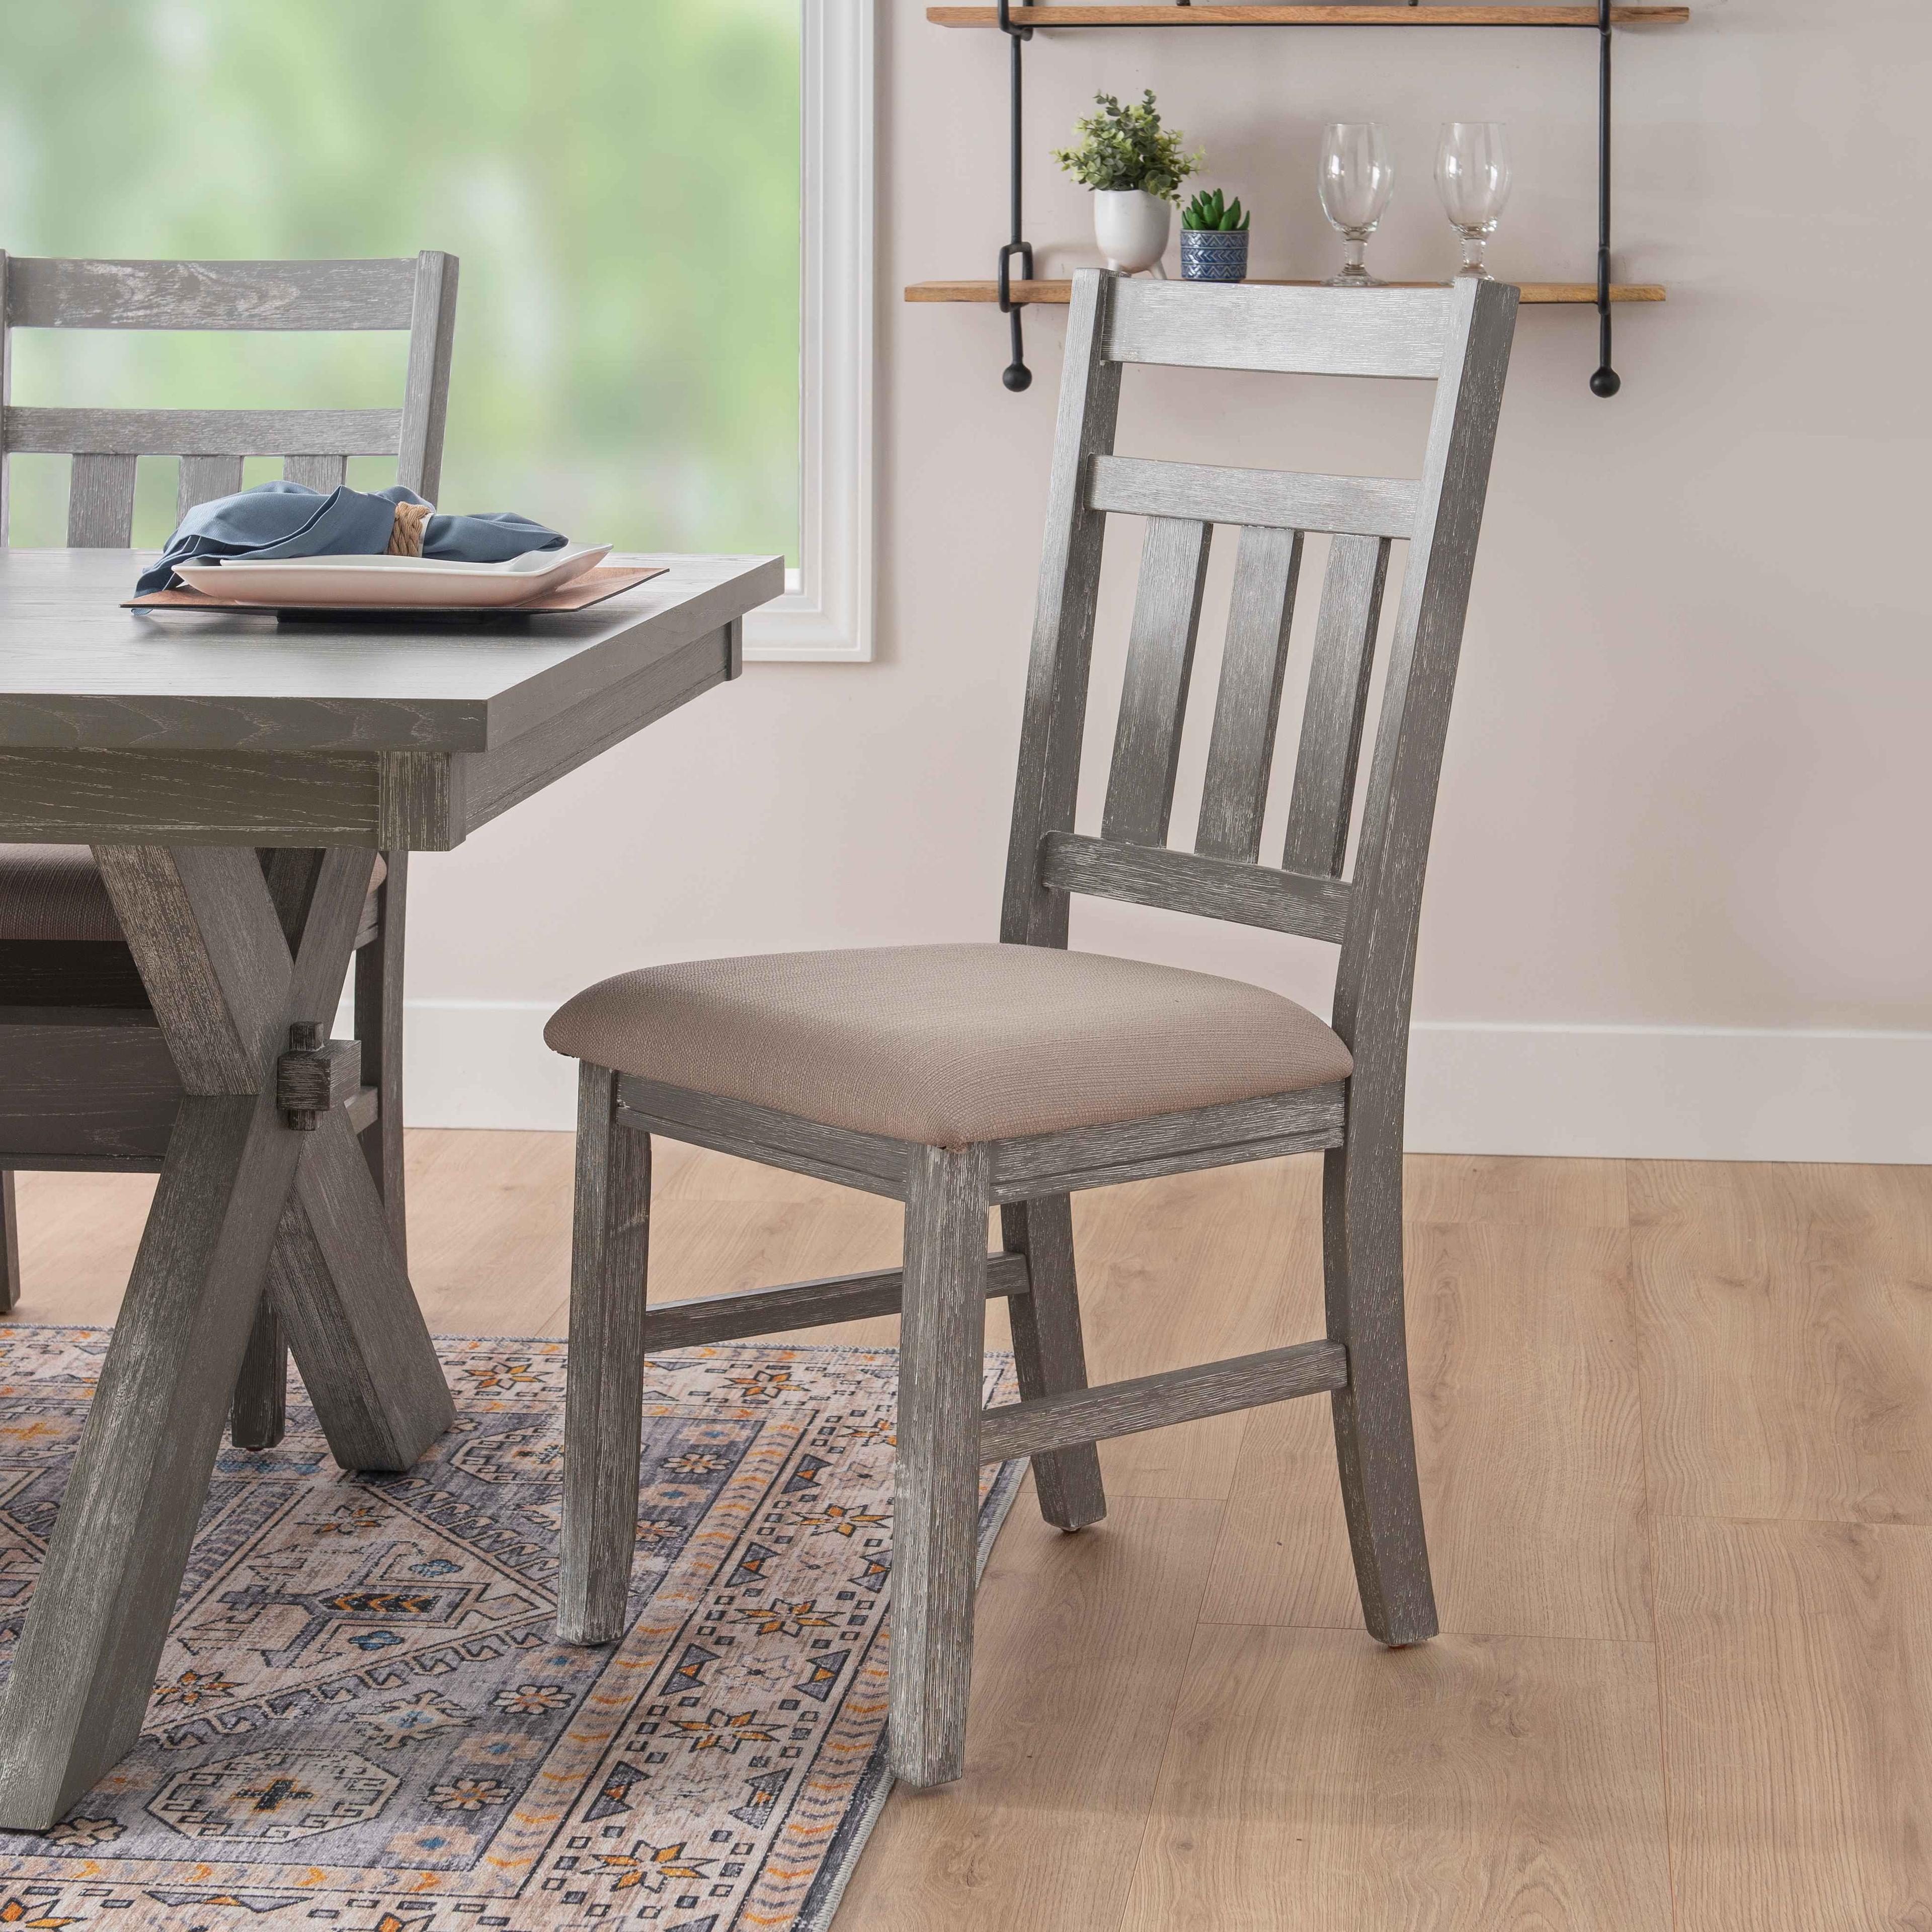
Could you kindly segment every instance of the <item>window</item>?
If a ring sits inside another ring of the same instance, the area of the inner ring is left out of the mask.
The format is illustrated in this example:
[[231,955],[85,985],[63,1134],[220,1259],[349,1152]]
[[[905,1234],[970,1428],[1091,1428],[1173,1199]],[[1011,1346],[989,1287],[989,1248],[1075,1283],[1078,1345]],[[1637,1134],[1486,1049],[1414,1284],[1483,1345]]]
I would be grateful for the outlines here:
[[[20,254],[170,257],[403,255],[435,247],[461,256],[455,360],[440,497],[452,507],[521,508],[579,537],[632,549],[784,552],[794,574],[784,606],[754,620],[748,656],[866,656],[866,362],[869,356],[870,7],[845,0],[721,0],[640,5],[638,0],[331,0],[328,6],[211,0],[0,0],[0,245]],[[32,331],[16,338],[14,400],[143,406],[377,406],[400,394],[400,337],[146,334]],[[15,458],[13,542],[58,544],[64,538],[64,460]],[[172,524],[172,465],[143,463],[135,541],[159,544]],[[392,467],[352,464],[351,483],[379,488]]]

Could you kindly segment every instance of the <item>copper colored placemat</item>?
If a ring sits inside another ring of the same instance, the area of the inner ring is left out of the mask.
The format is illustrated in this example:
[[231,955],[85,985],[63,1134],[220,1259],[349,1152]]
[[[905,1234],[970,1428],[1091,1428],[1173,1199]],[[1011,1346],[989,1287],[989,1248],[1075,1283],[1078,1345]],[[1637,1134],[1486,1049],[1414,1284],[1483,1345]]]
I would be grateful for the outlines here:
[[278,605],[219,599],[189,588],[160,590],[125,601],[122,607],[128,609],[232,612],[258,615],[292,614],[335,618],[380,618],[402,620],[425,616],[482,619],[502,615],[569,612],[592,606],[664,572],[668,566],[608,566],[594,568],[553,591],[517,604],[495,605],[415,604],[390,607],[358,604]]

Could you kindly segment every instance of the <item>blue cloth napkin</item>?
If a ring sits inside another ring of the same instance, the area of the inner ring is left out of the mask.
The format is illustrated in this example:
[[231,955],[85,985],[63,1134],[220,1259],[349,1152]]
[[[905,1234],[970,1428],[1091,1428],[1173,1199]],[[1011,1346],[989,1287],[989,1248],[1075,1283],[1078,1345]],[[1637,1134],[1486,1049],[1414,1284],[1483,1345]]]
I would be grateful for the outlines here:
[[[182,519],[160,557],[138,580],[137,595],[182,586],[174,567],[183,561],[229,556],[275,558],[342,554],[380,555],[386,551],[398,503],[423,504],[426,500],[400,484],[370,494],[341,487],[326,494],[287,481],[274,481],[196,506]],[[422,554],[424,557],[478,562],[502,562],[528,552],[562,547],[566,537],[514,512],[495,512],[467,515],[433,514],[424,523]]]

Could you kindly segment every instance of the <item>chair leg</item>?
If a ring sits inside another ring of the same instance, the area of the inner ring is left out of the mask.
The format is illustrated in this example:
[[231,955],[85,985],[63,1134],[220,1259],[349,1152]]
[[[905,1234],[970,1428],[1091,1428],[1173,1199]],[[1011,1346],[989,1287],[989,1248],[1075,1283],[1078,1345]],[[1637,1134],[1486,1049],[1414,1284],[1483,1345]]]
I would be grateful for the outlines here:
[[890,1689],[889,1762],[893,1775],[919,1787],[947,1782],[962,1774],[970,1670],[979,1486],[979,1420],[982,1406],[985,1250],[989,1162],[983,1146],[954,1150],[921,1147],[915,1154],[906,1209],[898,1414]]
[[[1077,1287],[1069,1196],[1063,1195],[1001,1208],[1004,1246],[1028,1256],[1031,1292],[1008,1303],[1021,1396],[1028,1400],[1088,1387]],[[1070,1532],[1098,1522],[1106,1516],[1105,1496],[1096,1444],[1088,1442],[1035,1456],[1031,1463],[1041,1514],[1046,1522]]]
[[266,1450],[279,1444],[286,1433],[286,1396],[287,1373],[287,1345],[281,1322],[266,1293],[258,1302],[242,1366],[230,1401],[230,1436],[236,1448]]
[[20,1301],[21,1289],[16,1202],[14,1174],[11,1170],[0,1171],[0,1315],[10,1313]]
[[383,1202],[392,1242],[406,1271],[407,1264],[404,1142],[404,977],[408,853],[401,851],[384,854],[387,874],[380,891],[377,934],[355,956],[353,1001],[355,1036],[362,1044],[364,1081],[378,1089],[378,1117],[362,1136],[364,1156]]
[[1331,1396],[1341,1484],[1363,1612],[1370,1634],[1392,1647],[1430,1639],[1438,1630],[1418,1480],[1406,1358],[1402,1246],[1401,1152],[1399,1134],[1371,1150],[1354,1143],[1324,1155],[1324,1243],[1328,1336],[1348,1348],[1349,1382]]
[[616,1075],[586,1063],[580,1069],[567,1389],[558,1636],[566,1642],[590,1646],[614,1642],[622,1633],[637,1531],[650,1184],[650,1138],[616,1121]]

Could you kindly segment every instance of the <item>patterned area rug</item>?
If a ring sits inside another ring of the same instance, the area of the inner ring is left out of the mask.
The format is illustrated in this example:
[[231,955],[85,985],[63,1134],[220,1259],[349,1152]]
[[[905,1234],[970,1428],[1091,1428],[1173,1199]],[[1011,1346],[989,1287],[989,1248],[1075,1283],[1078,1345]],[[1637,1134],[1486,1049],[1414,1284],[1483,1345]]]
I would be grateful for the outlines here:
[[[286,1442],[271,1452],[224,1451],[175,1617],[147,1729],[134,1753],[46,1835],[0,1834],[0,1925],[302,1932],[818,1931],[827,1924],[890,1783],[883,1762],[896,1352],[748,1345],[682,1352],[650,1364],[630,1631],[614,1649],[572,1649],[554,1640],[565,1349],[560,1342],[452,1340],[438,1344],[458,1401],[454,1428],[406,1476],[346,1477],[335,1468],[298,1388]],[[15,1641],[108,1336],[106,1331],[5,1324],[0,1342],[0,1655]],[[986,1472],[980,1521],[982,1562],[1024,1466]],[[988,1396],[1011,1399],[1010,1364],[989,1358]]]

